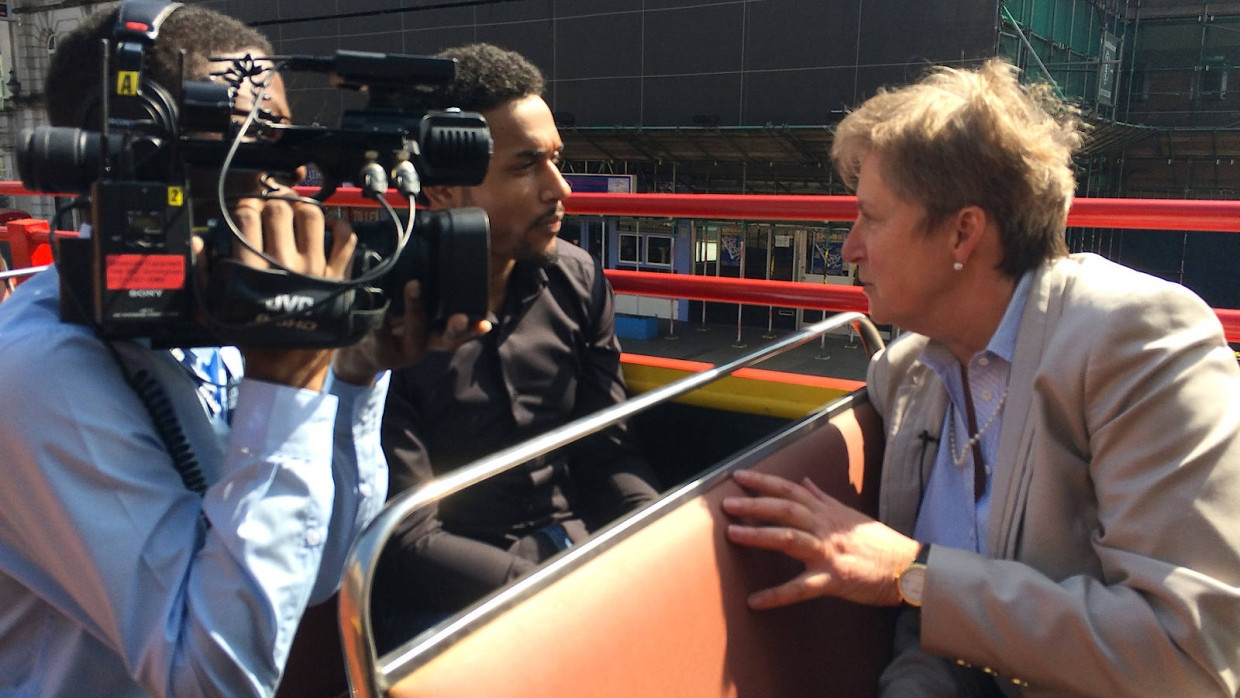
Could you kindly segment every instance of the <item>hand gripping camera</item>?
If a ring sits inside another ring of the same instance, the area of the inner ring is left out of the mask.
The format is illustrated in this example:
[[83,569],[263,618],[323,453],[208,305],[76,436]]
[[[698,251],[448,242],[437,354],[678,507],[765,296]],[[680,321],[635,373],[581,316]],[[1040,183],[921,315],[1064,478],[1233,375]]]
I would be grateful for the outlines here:
[[[89,239],[61,241],[57,264],[62,267],[62,318],[90,324],[105,338],[147,338],[156,346],[192,346],[228,343],[278,347],[328,347],[349,345],[377,326],[400,302],[405,281],[418,278],[430,321],[441,324],[455,312],[481,319],[487,313],[489,248],[487,215],[478,208],[414,213],[414,199],[422,185],[475,185],[484,179],[493,146],[484,118],[472,112],[426,110],[417,105],[423,89],[452,80],[456,62],[443,58],[341,51],[331,56],[246,57],[229,61],[220,81],[184,81],[176,95],[144,75],[144,57],[157,38],[160,24],[178,5],[159,0],[127,0],[120,6],[111,41],[105,40],[98,96],[85,100],[80,128],[42,127],[26,133],[16,155],[22,183],[34,192],[89,194],[91,231]],[[231,246],[246,243],[226,214],[225,179],[238,173],[291,173],[304,165],[320,171],[323,184],[311,199],[325,202],[342,183],[354,183],[387,210],[392,229],[360,237],[351,279],[339,281],[304,275],[274,264],[262,270],[231,259]],[[342,88],[363,90],[370,96],[366,107],[345,113],[339,128],[277,124],[257,105],[243,123],[234,118],[235,95],[259,76],[276,70],[326,72]],[[220,218],[195,224],[190,205],[192,172],[217,172]],[[410,206],[404,222],[385,197],[392,187]],[[196,279],[195,266],[207,269],[206,289]],[[191,237],[204,237],[204,253],[196,255]]]

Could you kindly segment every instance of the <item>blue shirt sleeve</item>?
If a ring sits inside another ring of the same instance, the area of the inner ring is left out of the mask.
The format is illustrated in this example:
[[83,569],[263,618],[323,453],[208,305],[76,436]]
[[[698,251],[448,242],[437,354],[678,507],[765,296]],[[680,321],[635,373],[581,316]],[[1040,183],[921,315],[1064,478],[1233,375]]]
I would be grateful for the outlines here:
[[345,561],[353,540],[379,512],[385,503],[388,486],[388,468],[380,443],[380,427],[390,376],[387,371],[376,380],[374,387],[356,386],[336,379],[330,373],[323,392],[336,395],[338,402],[333,441],[333,470],[336,491],[329,533],[320,568],[320,575],[311,598],[311,603],[316,604],[330,597],[339,587]]
[[171,355],[128,346],[127,356],[160,384],[209,485],[203,497],[185,487],[149,414],[102,345],[87,329],[58,322],[53,276],[0,303],[0,444],[5,474],[0,480],[0,695],[267,696],[274,693],[302,614],[313,593],[327,594],[338,585],[343,558],[354,535],[383,504],[387,468],[380,454],[377,424],[387,380],[371,389],[335,384],[322,394],[242,378],[229,429],[221,429],[205,414],[193,382]]

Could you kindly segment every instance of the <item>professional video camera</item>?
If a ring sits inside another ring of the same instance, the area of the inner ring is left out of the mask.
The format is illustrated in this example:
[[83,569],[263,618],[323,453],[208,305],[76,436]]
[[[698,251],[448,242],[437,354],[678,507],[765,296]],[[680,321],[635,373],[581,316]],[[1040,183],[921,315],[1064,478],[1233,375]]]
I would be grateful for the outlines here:
[[[177,96],[143,75],[143,55],[154,44],[160,24],[175,6],[161,0],[127,0],[120,6],[112,42],[104,42],[100,94],[78,128],[42,127],[26,134],[16,155],[22,183],[34,192],[89,194],[91,230],[89,240],[61,240],[58,262],[62,267],[62,317],[93,325],[106,338],[149,338],[156,346],[191,346],[227,343],[287,347],[327,347],[348,345],[379,325],[385,313],[399,309],[404,282],[419,278],[428,316],[437,324],[456,312],[484,318],[488,299],[488,222],[480,208],[414,213],[414,200],[422,185],[474,185],[484,178],[493,145],[484,119],[476,113],[420,109],[418,97],[427,87],[450,81],[456,68],[452,59],[345,51],[329,56],[244,57],[223,62],[222,81],[182,81]],[[239,171],[289,174],[308,164],[320,171],[324,184],[309,200],[324,203],[342,183],[354,182],[386,211],[392,229],[376,237],[360,237],[351,280],[338,281],[300,274],[265,256],[271,268],[260,269],[232,260],[231,245],[249,245],[230,218],[225,181]],[[270,77],[280,70],[327,73],[339,87],[364,91],[370,99],[364,108],[346,112],[339,128],[280,124],[260,107]],[[195,225],[190,212],[192,172],[218,172],[216,197],[223,217]],[[234,96],[256,84],[253,107],[243,122],[234,118]],[[405,222],[386,198],[392,187],[409,207]],[[205,291],[195,279],[195,262],[209,273]],[[204,237],[205,253],[196,256],[191,243],[194,233]]]

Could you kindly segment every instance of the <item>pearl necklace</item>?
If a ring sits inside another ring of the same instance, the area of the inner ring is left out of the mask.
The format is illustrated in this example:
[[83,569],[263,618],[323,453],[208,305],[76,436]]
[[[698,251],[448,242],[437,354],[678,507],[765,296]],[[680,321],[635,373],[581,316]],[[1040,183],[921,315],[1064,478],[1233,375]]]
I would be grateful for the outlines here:
[[[963,466],[971,450],[979,441],[993,423],[1002,410],[1008,396],[1009,385],[1002,394],[992,414],[983,426],[968,440],[958,456],[956,447],[954,414],[952,420],[949,430],[949,443],[952,459],[958,468]],[[954,404],[952,408],[954,412]]]

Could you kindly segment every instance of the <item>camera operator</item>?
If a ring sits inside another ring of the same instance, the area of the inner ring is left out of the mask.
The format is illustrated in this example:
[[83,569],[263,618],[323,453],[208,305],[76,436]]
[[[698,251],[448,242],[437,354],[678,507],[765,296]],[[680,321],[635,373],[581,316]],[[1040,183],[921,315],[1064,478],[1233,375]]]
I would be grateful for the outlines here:
[[[406,286],[406,314],[346,350],[236,347],[154,351],[139,341],[102,340],[89,326],[60,321],[59,271],[51,268],[28,281],[0,305],[0,446],[5,470],[0,482],[0,694],[30,696],[93,695],[264,696],[276,691],[302,611],[336,591],[348,545],[383,504],[388,476],[377,433],[390,367],[416,359],[426,347],[449,346],[485,329],[454,316],[444,332],[427,337],[414,282]],[[294,271],[336,279],[346,276],[355,241],[344,223],[329,223],[316,205],[259,195],[238,200],[231,214],[249,243]],[[172,6],[145,58],[153,80],[173,92],[182,77],[179,52],[184,51],[184,78],[203,80],[216,70],[208,56],[270,56],[269,41],[242,23],[199,6]],[[99,46],[113,34],[118,14],[114,9],[90,16],[60,42],[47,76],[47,109],[53,125],[86,127],[80,105],[98,82]],[[201,472],[203,489],[196,493],[181,466],[185,455],[160,427],[170,418]],[[272,120],[288,120],[284,91],[278,75],[271,80],[261,107]],[[244,83],[237,100],[237,114],[255,107]],[[195,220],[220,216],[219,206],[197,205]],[[135,387],[153,385],[161,400],[142,400]],[[267,262],[247,252],[241,261],[260,266]],[[329,250],[324,242],[328,226],[336,233]],[[292,192],[267,182],[277,196]]]

